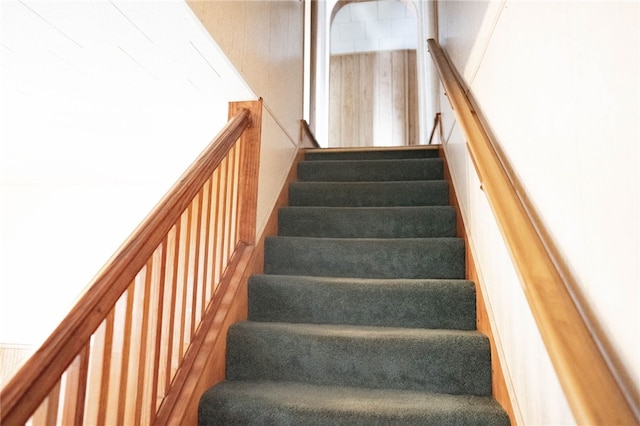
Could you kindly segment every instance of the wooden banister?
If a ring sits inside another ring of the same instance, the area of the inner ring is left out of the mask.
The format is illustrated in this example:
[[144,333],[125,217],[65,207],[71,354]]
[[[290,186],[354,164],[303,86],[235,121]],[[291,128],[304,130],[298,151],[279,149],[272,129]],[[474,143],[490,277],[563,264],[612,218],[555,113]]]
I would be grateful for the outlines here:
[[436,40],[428,39],[428,47],[458,123],[465,137],[468,149],[485,193],[491,206],[522,282],[525,293],[544,342],[576,420],[580,424],[617,424],[624,425],[639,424],[638,409],[624,384],[617,380],[610,361],[614,357],[602,351],[601,339],[589,326],[594,319],[584,318],[581,312],[588,312],[572,294],[570,275],[562,266],[562,261],[551,243],[545,237],[544,227],[527,208],[528,204],[518,192],[517,179],[509,173],[510,167],[498,154],[495,146],[482,124],[460,80]]
[[0,392],[0,425],[25,424],[31,417],[34,424],[111,424],[151,424],[162,400],[169,394],[172,380],[177,370],[184,367],[181,363],[226,270],[232,265],[235,251],[255,242],[257,183],[262,105],[260,101],[231,103],[229,122],[182,176],[95,277],[77,303],[50,336]]

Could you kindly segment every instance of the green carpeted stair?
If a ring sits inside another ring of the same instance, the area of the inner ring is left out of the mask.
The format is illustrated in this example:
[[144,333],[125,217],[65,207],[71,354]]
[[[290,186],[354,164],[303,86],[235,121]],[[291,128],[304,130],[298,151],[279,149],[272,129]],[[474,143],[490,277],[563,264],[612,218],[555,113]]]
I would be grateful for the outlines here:
[[249,320],[232,326],[227,336],[227,379],[206,392],[200,400],[199,421],[201,425],[508,425],[507,415],[491,396],[491,365],[488,339],[475,330],[475,285],[465,279],[464,241],[456,237],[456,217],[449,203],[448,183],[443,180],[443,164],[433,149],[398,149],[394,150],[308,152],[298,168],[299,180],[289,187],[289,206],[279,210],[279,235],[265,240],[265,274],[251,277],[249,284]]

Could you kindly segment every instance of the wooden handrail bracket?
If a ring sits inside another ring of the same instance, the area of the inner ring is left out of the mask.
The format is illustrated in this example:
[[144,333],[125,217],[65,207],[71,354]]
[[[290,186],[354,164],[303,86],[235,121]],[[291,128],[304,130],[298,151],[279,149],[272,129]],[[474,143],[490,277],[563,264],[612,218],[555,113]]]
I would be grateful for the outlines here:
[[574,415],[579,424],[639,424],[640,420],[634,412],[634,407],[622,384],[617,381],[608,364],[606,354],[602,353],[588,325],[571,293],[570,283],[565,280],[567,272],[559,270],[558,265],[562,264],[549,249],[550,245],[538,231],[545,228],[530,215],[514,184],[515,180],[508,172],[509,168],[498,155],[494,144],[482,124],[452,66],[435,40],[429,38],[428,47],[458,123],[466,139],[470,155],[522,282],[525,293],[544,342]]

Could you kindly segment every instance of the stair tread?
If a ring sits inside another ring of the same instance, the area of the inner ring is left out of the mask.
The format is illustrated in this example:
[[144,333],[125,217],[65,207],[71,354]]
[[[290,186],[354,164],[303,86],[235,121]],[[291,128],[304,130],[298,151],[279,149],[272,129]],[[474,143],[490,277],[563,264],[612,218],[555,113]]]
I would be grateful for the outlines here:
[[391,388],[462,394],[491,395],[490,356],[489,343],[486,337],[478,331],[318,324],[302,324],[244,321],[231,326],[228,332],[227,355],[227,378],[231,380],[252,379],[295,381],[328,385],[361,386],[371,388]]
[[341,425],[466,425],[509,425],[509,419],[493,398],[467,395],[454,395],[398,390],[386,390],[333,386],[323,386],[292,382],[254,381],[227,381],[207,391],[203,396],[199,411],[200,424],[226,424],[262,425],[269,424]]
[[473,282],[465,280],[411,279],[371,279],[270,275],[253,275],[249,281],[249,320],[264,321],[302,323],[366,325],[394,327],[410,327],[475,330],[475,287]]

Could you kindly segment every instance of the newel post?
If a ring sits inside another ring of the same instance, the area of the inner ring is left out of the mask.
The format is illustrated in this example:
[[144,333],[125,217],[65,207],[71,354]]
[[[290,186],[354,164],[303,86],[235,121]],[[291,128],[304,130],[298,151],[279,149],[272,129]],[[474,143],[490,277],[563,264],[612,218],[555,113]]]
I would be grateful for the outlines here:
[[257,208],[258,178],[260,155],[262,112],[262,98],[255,101],[229,102],[229,118],[233,117],[240,110],[244,108],[250,111],[250,124],[242,134],[239,140],[240,154],[239,186],[238,199],[239,212],[238,217],[238,223],[239,241],[251,245],[255,245],[256,233]]

